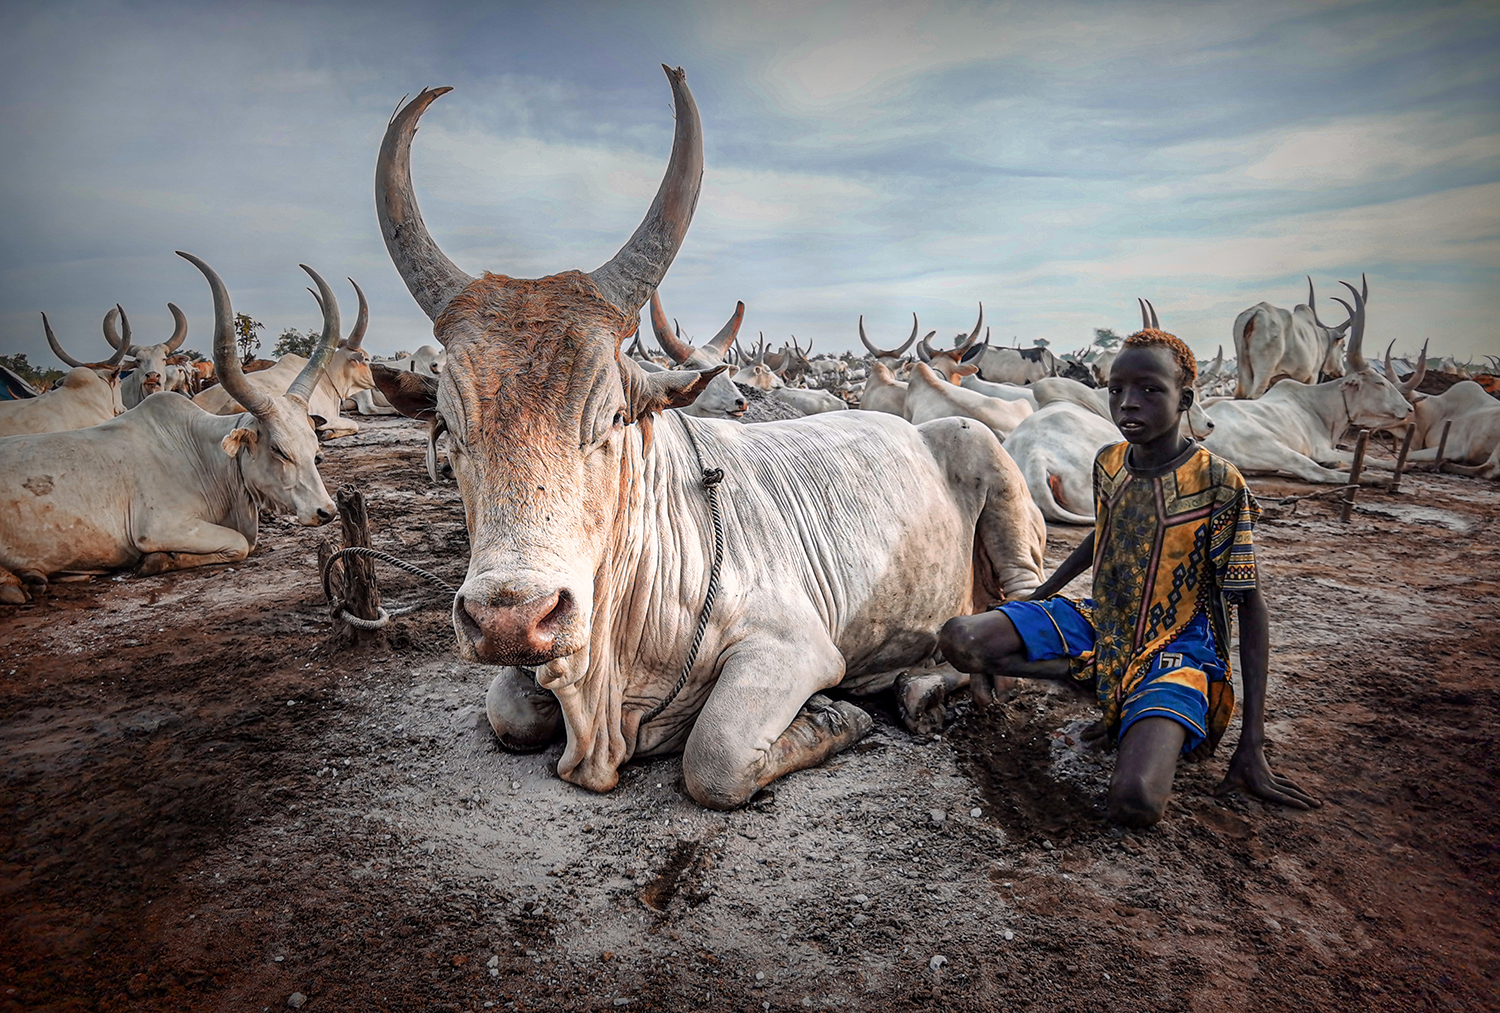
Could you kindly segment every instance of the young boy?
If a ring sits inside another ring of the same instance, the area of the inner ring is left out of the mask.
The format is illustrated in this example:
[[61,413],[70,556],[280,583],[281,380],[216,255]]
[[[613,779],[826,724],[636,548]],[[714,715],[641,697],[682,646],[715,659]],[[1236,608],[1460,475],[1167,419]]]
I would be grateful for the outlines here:
[[[1179,755],[1204,758],[1214,750],[1234,710],[1228,655],[1230,606],[1239,606],[1240,664],[1245,695],[1241,737],[1218,793],[1239,788],[1266,800],[1305,809],[1320,804],[1289,779],[1272,773],[1263,753],[1268,644],[1267,611],[1257,584],[1252,535],[1259,508],[1237,469],[1180,434],[1180,421],[1193,402],[1197,363],[1186,345],[1173,335],[1149,328],[1127,338],[1107,382],[1111,417],[1127,442],[1102,448],[1094,466],[1096,529],[1028,600],[948,621],[940,635],[940,646],[949,663],[972,674],[972,691],[981,707],[992,701],[994,679],[1005,677],[1096,678],[1106,733],[1119,740],[1117,766],[1109,788],[1109,818],[1130,827],[1150,826],[1163,816]],[[1092,564],[1094,598],[1076,602],[1055,594]]]

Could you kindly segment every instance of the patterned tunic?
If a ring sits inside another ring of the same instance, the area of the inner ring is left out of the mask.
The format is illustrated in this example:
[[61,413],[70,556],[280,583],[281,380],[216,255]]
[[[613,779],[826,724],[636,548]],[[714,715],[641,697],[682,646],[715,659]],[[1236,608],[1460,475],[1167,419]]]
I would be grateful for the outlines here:
[[[1096,511],[1092,622],[1096,632],[1092,670],[1080,672],[1081,677],[1097,676],[1099,701],[1111,730],[1118,732],[1122,702],[1140,685],[1158,657],[1197,616],[1206,616],[1214,635],[1214,648],[1225,674],[1230,672],[1228,605],[1257,586],[1252,532],[1261,510],[1236,467],[1196,444],[1157,474],[1133,472],[1126,464],[1128,442],[1104,447],[1097,456],[1093,476]],[[1211,749],[1222,736],[1235,707],[1232,684],[1227,678],[1202,687],[1208,698],[1208,742]]]

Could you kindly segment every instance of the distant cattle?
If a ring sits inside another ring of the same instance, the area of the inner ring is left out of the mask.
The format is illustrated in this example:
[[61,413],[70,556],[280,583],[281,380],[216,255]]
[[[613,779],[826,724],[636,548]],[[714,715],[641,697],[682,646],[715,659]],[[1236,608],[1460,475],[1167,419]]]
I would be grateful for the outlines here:
[[[360,430],[357,422],[341,417],[343,403],[356,391],[373,389],[374,385],[369,366],[369,357],[360,346],[368,325],[368,303],[359,285],[348,278],[358,297],[358,315],[350,334],[337,345],[324,367],[318,371],[315,386],[307,397],[309,414],[316,420],[318,432],[326,439],[352,435]],[[285,390],[292,381],[303,374],[309,360],[299,355],[287,354],[267,369],[245,373],[248,385],[269,395]],[[222,415],[232,414],[245,410],[241,402],[222,384],[202,392],[192,400],[207,411]],[[322,308],[322,296],[315,292],[314,297]]]
[[[1289,378],[1308,384],[1344,375],[1340,349],[1350,325],[1350,320],[1336,327],[1325,326],[1317,316],[1312,280],[1309,276],[1309,301],[1289,311],[1261,302],[1239,314],[1234,322],[1232,332],[1237,364],[1236,398],[1258,398],[1280,379]],[[1362,281],[1361,299],[1368,301],[1368,285]]]
[[0,602],[18,603],[58,573],[97,573],[134,565],[145,575],[243,559],[256,544],[260,511],[269,508],[293,514],[302,523],[316,526],[332,518],[336,510],[316,469],[318,445],[307,416],[307,398],[337,335],[337,308],[330,289],[309,269],[325,298],[325,334],[317,354],[284,394],[268,395],[246,383],[235,354],[234,316],[227,291],[216,273],[198,258],[182,253],[207,277],[214,299],[216,327],[214,356],[223,384],[244,402],[249,416],[211,416],[184,398],[161,391],[119,417],[85,429],[0,439]]
[[[187,334],[187,321],[184,313],[174,304],[168,302],[167,307],[174,321],[174,331],[166,341],[148,345],[137,344],[132,341],[130,322],[123,309],[118,305],[106,315],[104,326],[105,338],[118,350],[122,349],[135,360],[135,365],[124,377],[122,388],[122,401],[126,409],[132,408],[154,392],[173,389],[181,385],[178,367],[171,365],[168,360],[184,342]],[[123,337],[116,329],[117,319],[124,329]]]
[[1365,314],[1363,293],[1346,284],[1355,300],[1352,307],[1340,300],[1349,312],[1349,333],[1343,377],[1314,385],[1284,378],[1258,399],[1221,400],[1206,409],[1216,428],[1203,445],[1231,462],[1242,472],[1283,474],[1313,482],[1336,484],[1348,482],[1352,453],[1338,449],[1335,441],[1350,427],[1388,428],[1405,423],[1413,412],[1404,395],[1362,357]]

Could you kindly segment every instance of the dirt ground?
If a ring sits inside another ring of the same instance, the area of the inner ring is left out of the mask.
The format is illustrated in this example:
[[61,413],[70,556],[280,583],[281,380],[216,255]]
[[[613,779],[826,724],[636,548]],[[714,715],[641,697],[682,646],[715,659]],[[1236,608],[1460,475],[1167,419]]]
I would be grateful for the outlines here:
[[[1031,684],[996,712],[980,715],[961,699],[945,734],[914,738],[884,701],[869,739],[825,767],[789,776],[759,806],[726,815],[701,809],[685,796],[676,757],[631,764],[614,793],[593,796],[551,773],[560,749],[525,757],[499,751],[482,713],[486,671],[456,660],[445,609],[394,621],[386,648],[333,652],[315,569],[316,544],[335,532],[270,521],[246,563],[149,578],[127,575],[59,585],[33,606],[0,608],[0,1011],[486,1010],[612,1009],[1463,1010],[1496,1009],[1500,809],[1494,741],[1500,698],[1500,487],[1468,478],[1410,475],[1400,495],[1366,490],[1351,524],[1338,524],[1331,498],[1279,502],[1313,490],[1294,482],[1252,480],[1267,510],[1258,538],[1272,616],[1271,761],[1327,803],[1307,814],[1212,795],[1239,728],[1207,765],[1183,768],[1166,821],[1150,832],[1124,833],[1101,818],[1110,759],[1077,744],[1091,705],[1075,692]],[[326,484],[356,483],[368,496],[377,545],[459,582],[467,553],[463,516],[455,488],[428,483],[415,424],[385,419],[327,449]],[[1053,527],[1048,562],[1058,564],[1085,532]],[[410,601],[419,585],[382,567],[387,598]]]

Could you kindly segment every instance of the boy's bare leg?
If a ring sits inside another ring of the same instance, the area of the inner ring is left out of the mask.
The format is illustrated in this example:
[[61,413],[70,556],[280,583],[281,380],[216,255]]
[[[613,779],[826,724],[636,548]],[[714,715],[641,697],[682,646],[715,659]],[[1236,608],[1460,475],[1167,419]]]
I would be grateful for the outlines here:
[[971,673],[970,688],[975,700],[981,707],[988,706],[997,694],[1006,692],[1016,678],[1037,678],[1066,679],[1069,673],[1069,659],[1029,662],[1024,643],[1010,618],[1000,611],[992,610],[974,615],[957,616],[947,622],[939,632],[938,645],[948,663],[960,671]]
[[1186,729],[1178,721],[1162,717],[1145,717],[1132,724],[1120,741],[1115,772],[1110,784],[1108,799],[1109,819],[1126,826],[1140,828],[1151,826],[1162,818],[1172,786],[1177,762],[1186,738]]

